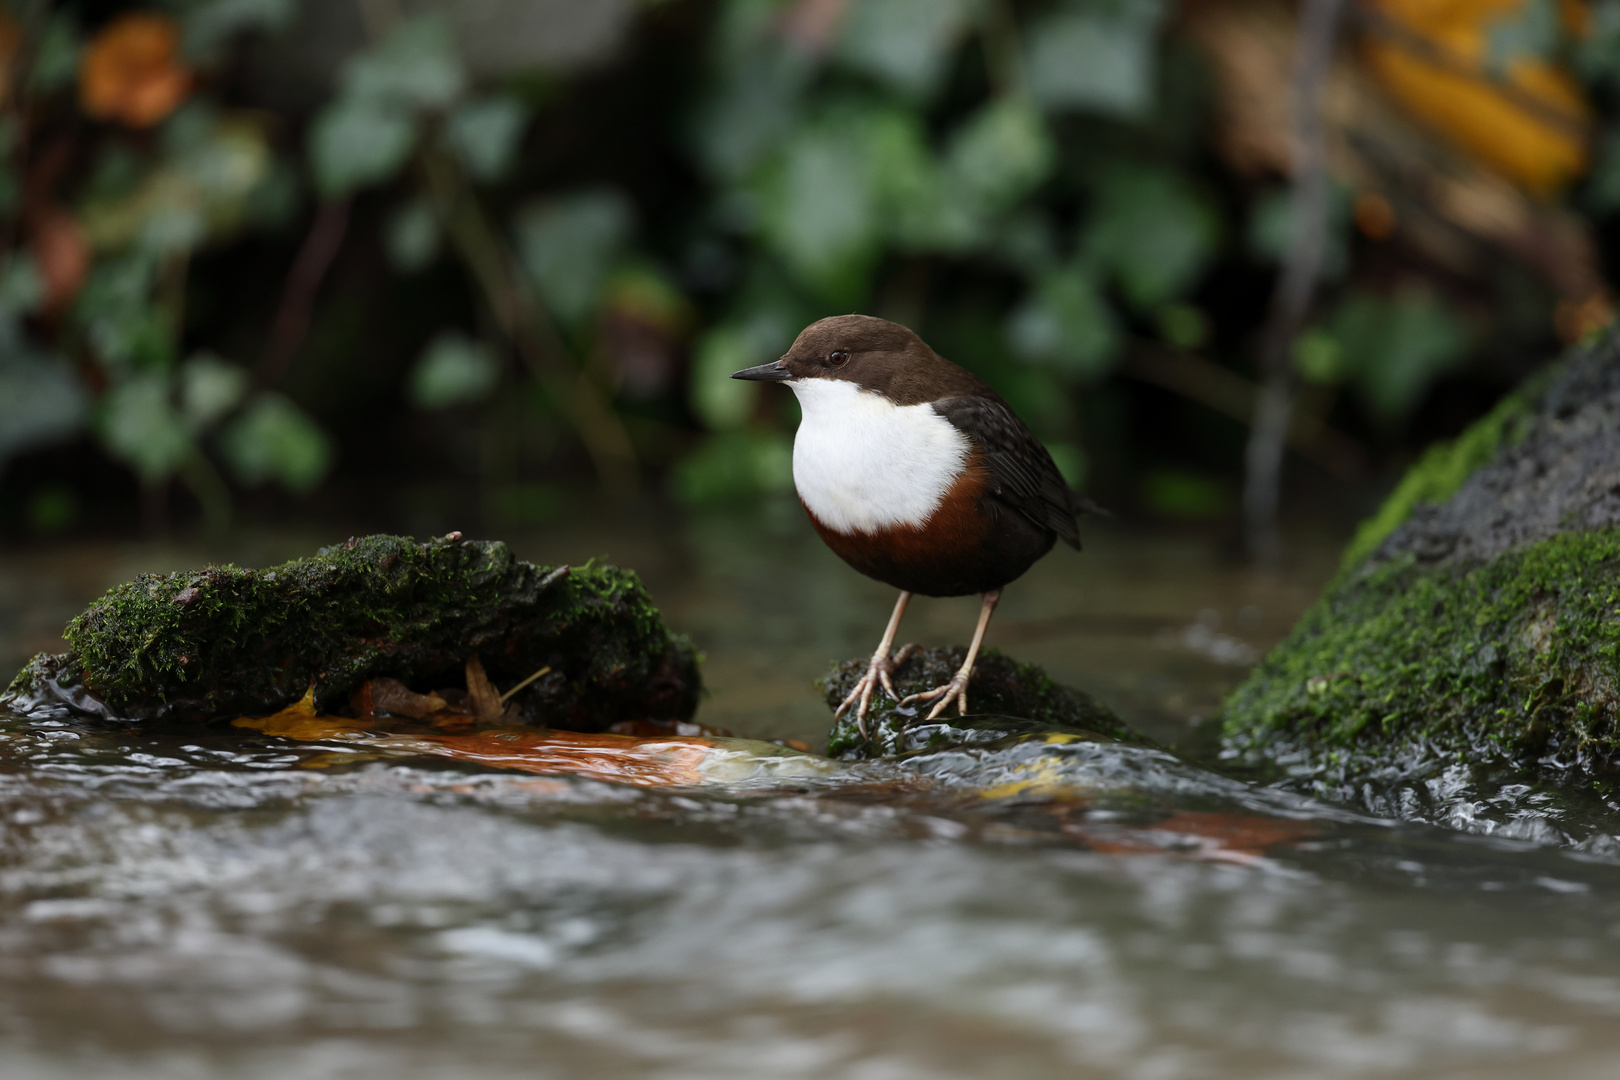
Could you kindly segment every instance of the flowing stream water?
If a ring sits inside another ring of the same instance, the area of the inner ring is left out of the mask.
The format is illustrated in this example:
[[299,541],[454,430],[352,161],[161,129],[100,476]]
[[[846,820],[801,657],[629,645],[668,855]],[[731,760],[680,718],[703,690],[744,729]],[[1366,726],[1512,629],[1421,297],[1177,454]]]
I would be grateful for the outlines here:
[[[849,766],[793,755],[710,771],[692,784],[641,785],[496,767],[475,760],[228,726],[173,728],[0,715],[0,1078],[254,1078],[958,1078],[1613,1077],[1620,1067],[1620,860],[1591,851],[1381,819],[1221,777],[1161,752],[1096,741],[1033,743],[1024,757],[957,751]],[[990,643],[1096,695],[1163,744],[1184,738],[1311,601],[1335,568],[1335,538],[1296,536],[1287,568],[1266,576],[1225,563],[1206,539],[1090,527],[1086,553],[1057,552],[1007,592]],[[688,519],[649,513],[508,537],[519,556],[550,563],[599,556],[640,570],[671,624],[698,641],[711,689],[699,719],[752,738],[823,741],[831,717],[808,684],[833,661],[869,652],[893,595],[841,566],[789,510]],[[0,659],[10,671],[33,650],[59,648],[60,625],[101,590],[142,570],[178,569],[220,557],[265,566],[341,537],[285,534],[206,547],[97,545],[14,552],[0,558]],[[966,639],[977,604],[919,600],[901,636],[933,644]]]

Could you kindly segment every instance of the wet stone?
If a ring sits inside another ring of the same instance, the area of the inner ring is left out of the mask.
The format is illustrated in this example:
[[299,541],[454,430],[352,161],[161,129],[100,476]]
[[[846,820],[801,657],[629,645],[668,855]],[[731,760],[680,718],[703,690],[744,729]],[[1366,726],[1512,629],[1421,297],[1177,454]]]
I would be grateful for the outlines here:
[[[1148,740],[1132,732],[1112,710],[1083,692],[1054,682],[1040,667],[1018,662],[994,650],[984,650],[978,659],[968,690],[970,715],[959,719],[953,704],[938,721],[924,721],[931,704],[900,709],[880,690],[874,693],[866,719],[867,738],[862,737],[852,711],[836,721],[829,735],[828,756],[849,760],[958,745],[982,744],[1016,737],[1070,733],[1144,743]],[[947,683],[965,659],[966,649],[957,645],[913,652],[892,677],[900,698]],[[842,662],[817,684],[830,708],[836,710],[867,669],[869,658]]]
[[551,670],[511,696],[512,712],[521,720],[574,731],[598,731],[627,720],[685,721],[694,715],[701,686],[695,651],[688,639],[670,632],[634,572],[604,565],[550,568],[517,560],[504,543],[466,540],[455,534],[425,543],[385,534],[358,538],[266,571],[216,565],[189,572],[144,575],[108,592],[67,625],[67,653],[36,656],[12,682],[0,703],[22,714],[66,712],[127,719],[201,719],[272,714],[300,700],[311,686],[320,709],[339,709],[369,678],[390,679],[420,689],[461,684],[469,661],[477,657],[493,686],[514,687],[548,666]]
[[1319,795],[1355,802],[1379,813],[1451,823],[1488,812],[1508,821],[1521,811],[1562,821],[1614,818],[1611,802],[1620,758],[1620,338],[1609,337],[1533,379],[1457,440],[1434,449],[1412,470],[1350,545],[1342,572],[1322,599],[1227,701],[1222,719],[1225,760]]

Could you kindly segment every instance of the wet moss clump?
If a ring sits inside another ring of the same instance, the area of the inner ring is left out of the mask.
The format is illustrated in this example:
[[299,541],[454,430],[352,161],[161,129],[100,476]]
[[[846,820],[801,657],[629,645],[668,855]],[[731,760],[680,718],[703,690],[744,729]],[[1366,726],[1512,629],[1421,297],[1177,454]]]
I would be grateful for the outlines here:
[[384,675],[422,689],[462,684],[466,659],[477,654],[495,685],[509,688],[547,665],[553,670],[512,697],[524,718],[553,727],[592,732],[628,719],[686,720],[694,714],[700,689],[696,652],[687,639],[671,633],[633,572],[609,566],[552,569],[517,560],[504,543],[469,541],[454,535],[424,543],[398,536],[367,536],[264,571],[217,565],[190,572],[145,575],[112,590],[67,625],[67,654],[36,657],[14,680],[5,696],[15,706],[56,704],[117,718],[204,718],[273,713],[300,699],[312,682],[322,711],[340,711],[363,680]]
[[1620,345],[1613,338],[1583,351],[1525,386],[1453,443],[1426,455],[1351,543],[1344,569],[1323,598],[1223,706],[1226,759],[1275,768],[1318,791],[1407,816],[1423,816],[1418,803],[1444,799],[1434,792],[1491,777],[1612,789],[1620,759]]
[[[839,759],[867,758],[932,747],[978,742],[1014,735],[1075,732],[1145,743],[1112,710],[1081,691],[1056,683],[1036,665],[1020,664],[994,650],[984,650],[978,658],[968,691],[970,716],[957,719],[954,704],[947,710],[949,715],[931,723],[922,721],[931,705],[901,710],[881,690],[874,694],[865,725],[870,738],[862,739],[852,712],[836,722],[829,736],[828,755]],[[965,659],[966,649],[959,646],[916,651],[896,672],[892,681],[901,698],[948,682]],[[817,684],[830,708],[835,710],[867,669],[867,658],[840,663]]]
[[1342,776],[1403,764],[1416,771],[1452,763],[1505,762],[1607,771],[1620,756],[1620,530],[1561,535],[1476,566],[1427,567],[1408,553],[1325,597],[1230,699],[1225,708],[1227,741],[1245,754],[1282,750],[1302,754]]

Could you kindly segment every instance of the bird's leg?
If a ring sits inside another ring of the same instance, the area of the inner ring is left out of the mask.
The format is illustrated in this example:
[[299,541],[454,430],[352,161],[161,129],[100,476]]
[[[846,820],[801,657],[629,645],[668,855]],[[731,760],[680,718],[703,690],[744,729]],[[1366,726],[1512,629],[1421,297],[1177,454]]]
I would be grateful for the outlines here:
[[860,736],[866,737],[865,716],[875,689],[880,685],[892,700],[898,700],[898,695],[892,686],[891,675],[915,649],[916,645],[906,645],[891,659],[889,651],[912,593],[902,591],[880,642],[865,673],[835,712],[835,720],[840,719],[855,705]]
[[978,652],[992,614],[999,600],[1002,591],[998,589],[984,594],[980,615],[965,661],[953,677],[944,685],[931,690],[910,695],[900,702],[901,706],[917,703],[936,702],[926,718],[930,721],[940,716],[952,700],[957,703],[959,716],[965,716],[968,710],[967,687]]

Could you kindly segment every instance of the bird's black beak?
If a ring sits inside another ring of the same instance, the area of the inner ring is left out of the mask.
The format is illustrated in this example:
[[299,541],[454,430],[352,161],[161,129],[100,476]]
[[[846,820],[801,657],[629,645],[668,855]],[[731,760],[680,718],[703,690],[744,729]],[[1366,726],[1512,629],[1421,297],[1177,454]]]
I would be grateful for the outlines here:
[[754,381],[785,381],[792,378],[792,374],[784,365],[782,361],[777,361],[741,370],[732,374],[730,378]]

